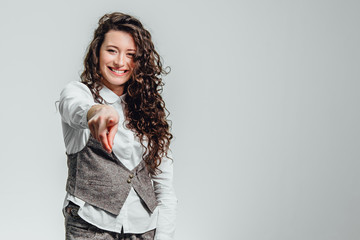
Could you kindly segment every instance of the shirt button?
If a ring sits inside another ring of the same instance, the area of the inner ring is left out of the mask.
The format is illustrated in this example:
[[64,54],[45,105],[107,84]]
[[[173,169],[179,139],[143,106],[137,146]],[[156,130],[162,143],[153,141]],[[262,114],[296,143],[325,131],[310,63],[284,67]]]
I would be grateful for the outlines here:
[[130,183],[131,183],[131,179],[128,179],[127,182]]
[[135,175],[131,174],[128,176],[132,179],[134,176]]

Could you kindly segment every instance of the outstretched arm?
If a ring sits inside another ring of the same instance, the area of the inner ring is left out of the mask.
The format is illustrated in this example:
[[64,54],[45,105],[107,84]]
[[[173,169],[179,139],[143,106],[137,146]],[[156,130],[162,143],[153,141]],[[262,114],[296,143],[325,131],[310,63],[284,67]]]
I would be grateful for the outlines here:
[[71,82],[62,90],[60,97],[59,109],[63,122],[65,123],[73,129],[80,130],[89,129],[94,138],[98,140],[106,151],[111,152],[114,138],[116,133],[119,120],[119,116],[116,110],[112,106],[95,103],[92,95],[87,86],[79,82]]

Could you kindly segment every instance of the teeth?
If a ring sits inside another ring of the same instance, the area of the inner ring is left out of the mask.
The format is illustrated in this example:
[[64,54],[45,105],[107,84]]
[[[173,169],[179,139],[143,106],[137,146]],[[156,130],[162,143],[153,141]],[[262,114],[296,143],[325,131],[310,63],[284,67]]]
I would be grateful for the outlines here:
[[125,70],[121,71],[116,70],[114,69],[110,69],[116,73],[121,74],[125,72]]

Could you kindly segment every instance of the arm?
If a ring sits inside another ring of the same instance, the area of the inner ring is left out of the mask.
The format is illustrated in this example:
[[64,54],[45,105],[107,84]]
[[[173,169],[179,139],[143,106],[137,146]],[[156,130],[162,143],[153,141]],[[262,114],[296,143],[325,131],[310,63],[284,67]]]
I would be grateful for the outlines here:
[[59,111],[61,115],[62,121],[68,125],[72,128],[77,130],[81,130],[88,129],[87,118],[87,113],[90,108],[95,104],[91,93],[87,86],[79,82],[71,82],[65,86],[60,95]]
[[177,200],[174,189],[173,184],[173,160],[164,157],[160,166],[159,167],[162,172],[157,175],[152,177],[154,184],[154,188],[156,196],[158,203],[158,207],[159,213],[156,232],[155,240],[167,240],[174,239],[175,227],[176,216]]
[[72,128],[80,130],[83,129],[89,129],[94,138],[100,141],[105,150],[111,152],[113,142],[117,129],[119,118],[118,114],[112,106],[96,104],[94,101],[91,93],[87,86],[79,82],[70,82],[63,90],[60,95],[60,99],[59,110],[63,121]]

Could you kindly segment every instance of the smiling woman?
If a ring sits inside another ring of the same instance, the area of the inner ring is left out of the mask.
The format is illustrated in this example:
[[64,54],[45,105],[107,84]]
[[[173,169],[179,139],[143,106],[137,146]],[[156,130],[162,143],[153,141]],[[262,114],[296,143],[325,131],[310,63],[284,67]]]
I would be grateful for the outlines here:
[[103,77],[103,84],[115,93],[120,96],[123,94],[124,88],[126,83],[130,78],[134,68],[134,60],[133,58],[136,51],[135,43],[132,37],[129,33],[122,31],[118,31],[112,30],[106,33],[104,41],[100,49],[100,54],[99,60],[100,70]]
[[155,50],[150,34],[136,18],[122,13],[112,13],[101,17],[84,61],[84,70],[81,76],[81,82],[70,82],[61,93],[59,108],[61,114],[64,137],[68,159],[68,168],[67,193],[64,204],[66,239],[174,239],[175,217],[177,201],[173,187],[173,167],[169,149],[172,137],[166,117],[165,103],[159,93],[163,86],[161,75],[167,73],[163,70],[159,55]]

